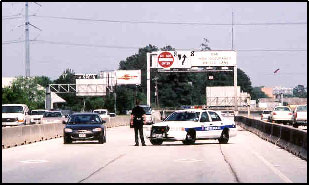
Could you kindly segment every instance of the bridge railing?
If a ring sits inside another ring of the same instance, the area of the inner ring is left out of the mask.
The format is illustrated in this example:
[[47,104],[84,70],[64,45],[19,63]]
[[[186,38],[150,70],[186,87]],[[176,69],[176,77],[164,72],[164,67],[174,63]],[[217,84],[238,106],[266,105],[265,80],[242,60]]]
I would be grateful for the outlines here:
[[307,160],[307,131],[302,130],[285,125],[281,125],[267,122],[250,118],[243,116],[235,116],[235,121],[238,125],[247,130],[257,135],[263,139],[268,141],[302,158],[303,159]]

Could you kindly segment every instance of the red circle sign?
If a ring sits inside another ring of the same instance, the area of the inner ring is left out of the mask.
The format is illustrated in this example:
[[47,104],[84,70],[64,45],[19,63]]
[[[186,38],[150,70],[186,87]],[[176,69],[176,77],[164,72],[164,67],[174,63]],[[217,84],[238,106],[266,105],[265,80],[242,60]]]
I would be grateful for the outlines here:
[[169,52],[162,52],[158,57],[158,61],[159,65],[163,67],[163,68],[167,68],[171,66],[173,64],[174,60],[174,59],[173,55]]

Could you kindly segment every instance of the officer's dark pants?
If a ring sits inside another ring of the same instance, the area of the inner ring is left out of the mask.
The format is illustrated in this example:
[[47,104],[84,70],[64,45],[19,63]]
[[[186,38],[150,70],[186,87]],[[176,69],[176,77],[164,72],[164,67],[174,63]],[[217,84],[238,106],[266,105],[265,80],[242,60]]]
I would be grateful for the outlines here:
[[141,124],[136,125],[138,124],[134,125],[135,139],[135,143],[137,144],[139,143],[138,138],[138,131],[140,136],[140,137],[142,145],[143,144],[145,144],[143,133],[143,125]]

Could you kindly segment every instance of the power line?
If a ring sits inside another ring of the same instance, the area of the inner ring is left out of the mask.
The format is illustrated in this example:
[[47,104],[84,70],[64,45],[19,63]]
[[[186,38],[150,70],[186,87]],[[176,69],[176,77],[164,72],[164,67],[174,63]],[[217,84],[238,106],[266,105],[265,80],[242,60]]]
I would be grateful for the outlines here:
[[[35,43],[33,44],[46,44],[61,45],[76,46],[87,47],[104,48],[123,49],[139,49],[142,47],[128,46],[118,46],[106,45],[88,44],[80,43],[62,42],[53,41],[43,40],[31,40],[30,41]],[[303,52],[308,50],[306,49],[250,49],[246,50],[240,49],[236,49],[237,52]],[[11,44],[23,42],[25,41],[11,40],[13,41],[6,41],[3,43],[1,44]]]
[[103,45],[87,44],[73,43],[63,42],[59,42],[43,40],[35,40],[36,42],[41,43],[60,45],[78,46],[87,47],[105,48],[109,48],[122,49],[140,49],[140,47],[123,46],[119,46]]
[[[59,16],[47,16],[37,15],[33,15],[33,17],[42,18],[50,18],[54,19],[71,20],[80,21],[97,22],[101,22],[116,23],[120,23],[139,24],[162,24],[181,25],[187,25],[206,26],[231,26],[232,24],[232,23],[208,23],[188,22],[172,22],[152,21],[128,21],[120,20],[100,19],[80,18],[67,17]],[[271,25],[304,25],[308,23],[306,22],[276,22],[272,23],[233,23],[233,26],[234,25],[242,25],[251,26],[256,25],[254,26],[262,25],[266,26]]]

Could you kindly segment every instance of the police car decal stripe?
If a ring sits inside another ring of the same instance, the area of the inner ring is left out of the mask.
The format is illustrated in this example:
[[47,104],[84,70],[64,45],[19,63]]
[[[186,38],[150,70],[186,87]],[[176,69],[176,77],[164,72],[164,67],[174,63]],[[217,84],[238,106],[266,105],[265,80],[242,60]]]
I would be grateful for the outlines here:
[[[193,128],[197,131],[206,131],[219,130],[223,130],[225,128],[236,128],[236,125],[226,125],[222,126],[209,126],[203,127],[205,126],[199,127],[195,127]],[[192,128],[185,128],[185,131],[187,131]]]

